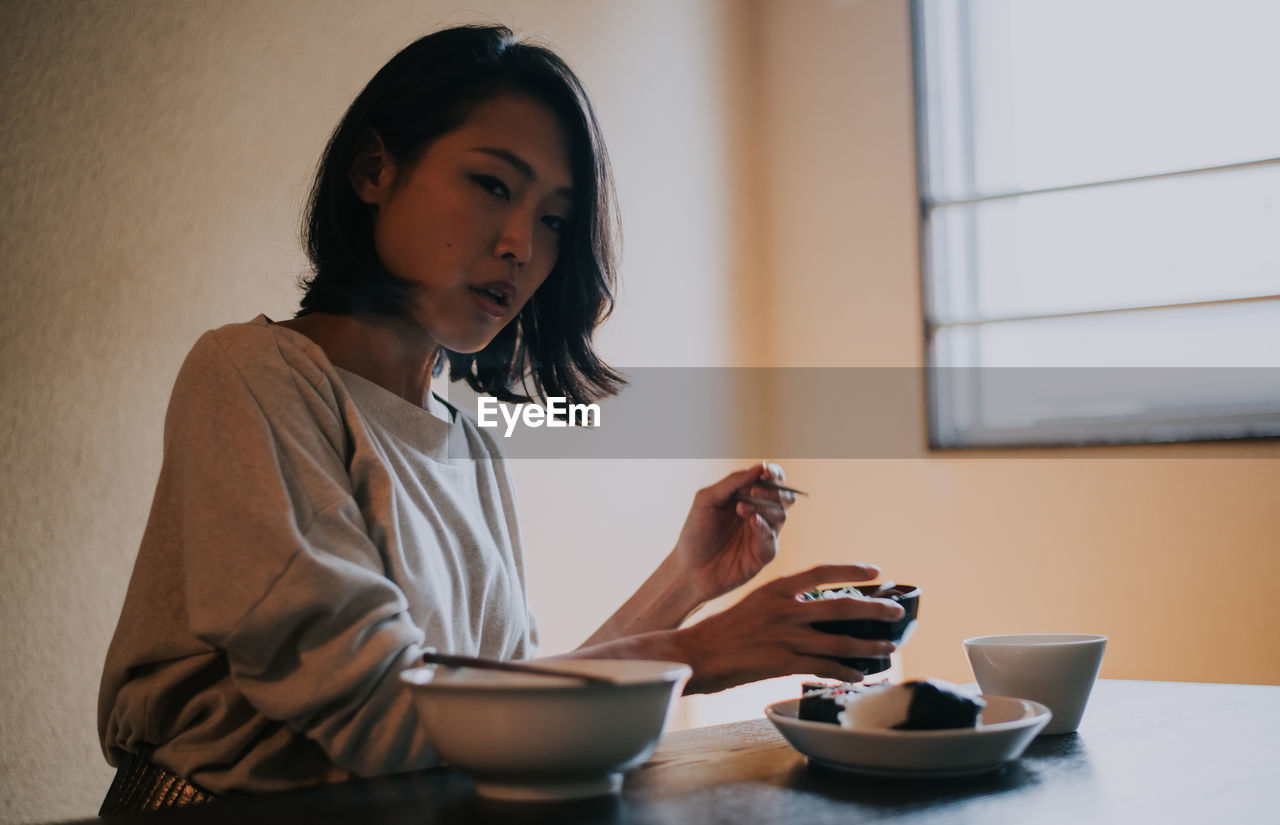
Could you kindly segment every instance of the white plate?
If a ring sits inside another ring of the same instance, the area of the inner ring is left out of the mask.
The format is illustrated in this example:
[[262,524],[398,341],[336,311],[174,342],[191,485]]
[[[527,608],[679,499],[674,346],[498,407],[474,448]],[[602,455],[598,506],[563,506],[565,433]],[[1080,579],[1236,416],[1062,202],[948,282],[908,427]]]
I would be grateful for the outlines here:
[[1051,718],[1048,708],[1036,702],[1008,697],[983,695],[987,702],[976,728],[939,730],[847,729],[837,724],[798,719],[799,698],[775,703],[765,709],[766,716],[793,747],[816,763],[839,770],[877,776],[925,777],[966,775],[991,771],[1018,757]]

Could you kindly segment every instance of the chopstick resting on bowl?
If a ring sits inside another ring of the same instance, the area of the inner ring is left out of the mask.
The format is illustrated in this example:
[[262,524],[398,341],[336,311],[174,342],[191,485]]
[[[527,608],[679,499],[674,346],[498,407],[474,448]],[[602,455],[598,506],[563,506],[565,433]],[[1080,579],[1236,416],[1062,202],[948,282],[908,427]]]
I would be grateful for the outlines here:
[[572,678],[594,684],[618,684],[614,679],[597,675],[518,662],[511,662],[443,653],[433,650],[426,650],[422,656],[425,664],[437,664],[457,668],[464,667],[515,672],[554,677]]

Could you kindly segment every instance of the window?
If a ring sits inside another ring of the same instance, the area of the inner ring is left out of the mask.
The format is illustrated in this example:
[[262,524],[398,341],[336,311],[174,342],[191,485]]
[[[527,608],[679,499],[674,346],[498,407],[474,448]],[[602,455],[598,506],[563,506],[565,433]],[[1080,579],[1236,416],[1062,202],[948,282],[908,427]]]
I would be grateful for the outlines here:
[[932,446],[946,447],[1157,441],[1280,436],[1280,104],[1279,1],[1243,0],[916,0],[914,8],[925,302]]

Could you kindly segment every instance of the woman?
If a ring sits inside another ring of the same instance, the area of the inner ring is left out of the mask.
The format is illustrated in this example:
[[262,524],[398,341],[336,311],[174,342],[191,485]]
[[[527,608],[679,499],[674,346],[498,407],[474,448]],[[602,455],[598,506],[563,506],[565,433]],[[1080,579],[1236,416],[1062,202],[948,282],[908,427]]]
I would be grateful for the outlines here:
[[[578,80],[554,53],[516,41],[505,28],[463,27],[423,37],[393,58],[360,93],[335,132],[321,161],[308,210],[306,241],[313,268],[298,317],[277,324],[264,317],[212,331],[197,342],[178,376],[166,421],[164,464],[122,615],[104,669],[98,720],[105,753],[120,769],[103,813],[427,767],[437,761],[413,700],[396,675],[419,660],[424,647],[510,659],[533,656],[537,637],[526,599],[523,559],[510,484],[495,441],[429,390],[430,377],[448,360],[451,377],[506,400],[559,395],[581,403],[615,392],[622,380],[595,356],[590,337],[612,303],[612,206],[607,160],[594,115]],[[683,629],[680,625],[699,605],[751,579],[772,559],[791,495],[768,485],[782,477],[779,469],[759,466],[736,472],[698,493],[674,550],[631,598],[571,656],[669,659],[692,664],[691,692],[710,692],[743,682],[795,672],[858,680],[834,658],[884,654],[893,645],[819,633],[809,623],[836,618],[896,618],[902,609],[886,601],[797,601],[796,594],[824,582],[871,579],[874,565],[831,565],[765,584],[733,608]],[[464,461],[449,453],[449,443],[468,445]],[[742,495],[775,502],[757,507],[736,500]]]

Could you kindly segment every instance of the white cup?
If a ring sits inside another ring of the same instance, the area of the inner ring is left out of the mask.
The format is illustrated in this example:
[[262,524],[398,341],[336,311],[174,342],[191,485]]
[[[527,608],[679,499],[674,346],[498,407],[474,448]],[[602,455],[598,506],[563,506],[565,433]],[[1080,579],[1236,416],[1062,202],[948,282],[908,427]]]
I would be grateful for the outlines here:
[[981,636],[964,640],[963,645],[982,693],[1033,700],[1046,705],[1054,714],[1042,734],[1060,734],[1074,732],[1078,727],[1103,658],[1107,637],[1102,635],[1072,634],[1038,634]]

